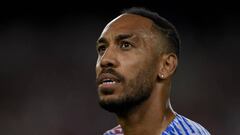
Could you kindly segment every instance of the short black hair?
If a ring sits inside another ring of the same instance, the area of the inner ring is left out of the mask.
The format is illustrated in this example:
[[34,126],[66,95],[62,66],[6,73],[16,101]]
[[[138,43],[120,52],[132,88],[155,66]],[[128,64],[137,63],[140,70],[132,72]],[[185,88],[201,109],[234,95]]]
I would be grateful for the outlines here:
[[162,33],[166,35],[167,39],[169,40],[171,44],[167,47],[169,48],[168,51],[173,52],[179,57],[180,50],[180,46],[181,42],[179,35],[174,25],[171,23],[166,19],[162,17],[157,13],[141,7],[131,7],[133,8],[126,9],[121,12],[123,14],[125,13],[139,15],[147,18],[153,21],[154,23]]

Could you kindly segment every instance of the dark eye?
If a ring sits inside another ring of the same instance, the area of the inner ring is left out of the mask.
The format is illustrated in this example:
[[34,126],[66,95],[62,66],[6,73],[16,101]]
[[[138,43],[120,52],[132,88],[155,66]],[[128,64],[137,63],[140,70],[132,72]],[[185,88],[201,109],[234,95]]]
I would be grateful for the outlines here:
[[132,46],[133,45],[127,42],[123,42],[120,44],[120,48],[125,49],[130,49]]
[[97,50],[100,55],[102,55],[105,51],[106,50],[106,46],[102,45],[98,47]]

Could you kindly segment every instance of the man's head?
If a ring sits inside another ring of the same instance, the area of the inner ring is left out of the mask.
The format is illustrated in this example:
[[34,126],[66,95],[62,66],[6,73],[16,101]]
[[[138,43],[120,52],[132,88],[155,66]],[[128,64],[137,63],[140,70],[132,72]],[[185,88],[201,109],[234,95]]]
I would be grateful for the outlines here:
[[149,98],[152,92],[158,85],[171,77],[175,70],[177,65],[177,58],[179,54],[179,40],[178,35],[174,27],[167,21],[156,14],[146,10],[140,9],[131,9],[126,11],[108,24],[103,31],[97,42],[97,46],[98,58],[96,66],[96,71],[98,90],[100,101],[100,105],[104,108],[112,112],[119,113],[125,112],[140,104]]

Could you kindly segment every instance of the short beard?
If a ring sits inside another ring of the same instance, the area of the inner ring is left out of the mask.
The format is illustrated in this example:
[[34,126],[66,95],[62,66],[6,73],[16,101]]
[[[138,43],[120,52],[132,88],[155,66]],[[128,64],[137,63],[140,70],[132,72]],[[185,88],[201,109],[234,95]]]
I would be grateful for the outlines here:
[[154,80],[149,78],[153,78],[153,73],[149,72],[152,70],[147,70],[149,71],[140,72],[135,79],[132,80],[127,83],[127,87],[124,94],[117,99],[115,100],[100,100],[99,103],[101,107],[110,112],[116,113],[118,115],[124,115],[126,114],[134,108],[142,103],[147,100],[150,96],[151,95],[154,83]]

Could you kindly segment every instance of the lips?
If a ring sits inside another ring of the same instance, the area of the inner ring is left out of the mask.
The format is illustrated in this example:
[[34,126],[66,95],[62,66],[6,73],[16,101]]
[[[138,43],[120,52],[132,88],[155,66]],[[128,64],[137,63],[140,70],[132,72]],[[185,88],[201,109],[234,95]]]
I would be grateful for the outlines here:
[[118,83],[120,83],[120,80],[118,79],[119,78],[114,75],[110,73],[102,73],[97,79],[97,84],[100,85],[110,85]]

